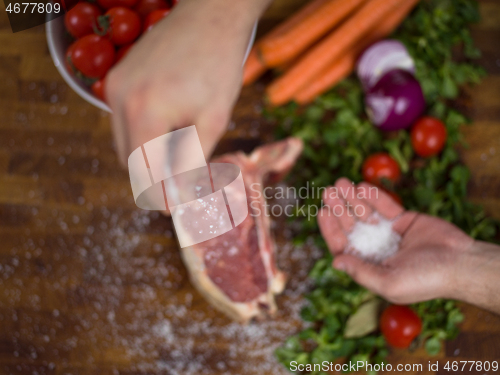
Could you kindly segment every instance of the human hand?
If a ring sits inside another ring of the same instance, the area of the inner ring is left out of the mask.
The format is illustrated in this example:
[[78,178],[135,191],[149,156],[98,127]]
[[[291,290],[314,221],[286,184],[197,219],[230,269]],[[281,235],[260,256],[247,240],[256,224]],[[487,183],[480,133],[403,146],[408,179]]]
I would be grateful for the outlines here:
[[[328,188],[323,195],[325,206],[323,210],[330,210],[329,216],[326,211],[319,215],[318,221],[322,233],[330,250],[335,256],[333,266],[348,273],[355,281],[392,302],[400,304],[407,304],[437,298],[455,298],[464,299],[459,288],[464,284],[459,279],[464,276],[460,273],[466,266],[467,254],[475,251],[475,241],[449,222],[435,217],[405,210],[381,189],[377,189],[378,197],[372,184],[362,183],[356,186],[343,177],[337,181],[334,187]],[[378,264],[369,263],[351,254],[343,253],[348,243],[346,236],[351,230],[357,220],[365,221],[375,212],[388,219],[393,220],[393,229],[401,235],[400,247],[397,253]],[[350,206],[350,215],[344,209],[342,215],[336,216],[331,211],[337,205]],[[355,207],[359,207],[357,217],[353,212]],[[358,199],[364,190],[366,198]],[[339,197],[335,197],[334,188]],[[370,188],[372,193],[367,195]]]
[[168,17],[158,23],[152,30],[141,37],[127,56],[111,70],[106,79],[106,96],[113,113],[112,124],[120,162],[126,167],[128,157],[133,150],[156,137],[185,126],[196,125],[204,153],[207,159],[225,130],[241,84],[242,64],[252,28],[261,10],[252,2],[243,1],[211,0],[204,1],[182,0]]

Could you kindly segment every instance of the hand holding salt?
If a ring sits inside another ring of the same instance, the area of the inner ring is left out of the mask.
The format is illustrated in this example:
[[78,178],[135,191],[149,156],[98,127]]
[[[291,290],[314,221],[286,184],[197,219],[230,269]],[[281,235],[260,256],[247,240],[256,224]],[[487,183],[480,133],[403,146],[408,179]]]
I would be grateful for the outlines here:
[[[378,263],[394,255],[398,250],[401,239],[401,232],[400,217],[404,212],[403,208],[390,197],[380,189],[372,185],[362,183],[357,186],[346,179],[339,179],[334,187],[328,188],[323,195],[325,205],[320,214],[319,221],[320,227],[329,247],[333,254],[345,253],[354,255],[366,261]],[[414,213],[405,213],[406,216],[414,217]],[[402,222],[409,222],[406,218]]]
[[374,186],[363,182],[357,185],[342,177],[334,186],[327,188],[323,195],[324,206],[319,214],[318,221],[323,236],[330,251],[334,255],[333,268],[345,272],[357,282],[377,294],[394,303],[405,304],[437,298],[462,298],[459,292],[468,282],[462,278],[463,266],[474,260],[483,245],[479,242],[475,241],[454,225],[440,218],[406,210],[386,193]]
[[351,253],[368,261],[379,262],[395,254],[398,250],[401,237],[398,233],[393,230],[393,222],[382,217],[377,212],[370,216],[366,222],[361,221],[357,221],[351,231],[347,236],[348,242],[348,246],[344,252]]

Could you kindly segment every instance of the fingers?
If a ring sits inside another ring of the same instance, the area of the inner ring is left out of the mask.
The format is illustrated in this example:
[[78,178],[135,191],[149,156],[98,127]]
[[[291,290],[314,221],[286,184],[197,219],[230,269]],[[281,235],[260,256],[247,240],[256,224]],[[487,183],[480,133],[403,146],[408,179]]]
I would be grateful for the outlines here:
[[112,125],[113,135],[115,143],[118,159],[120,163],[123,168],[128,168],[128,157],[131,152],[127,152],[128,147],[127,134],[122,116],[115,112],[114,112],[111,119]]
[[200,115],[195,124],[203,151],[207,161],[210,159],[211,155],[215,148],[215,147],[226,131],[231,115],[231,108],[222,108],[220,109],[213,108],[215,109],[205,111]]
[[120,64],[108,74],[106,88],[106,96],[113,112],[112,117],[112,127],[118,155],[121,164],[127,166],[129,156],[133,151],[147,142],[172,131],[181,125],[182,118],[178,105],[167,106],[157,98],[161,97],[168,103],[168,99],[158,93],[158,89],[151,80],[141,78],[140,85],[135,82],[138,78],[133,75],[134,70],[127,66]]
[[348,254],[341,254],[336,256],[333,263],[333,267],[337,269],[345,272],[356,281],[356,282],[377,294],[383,294],[383,289],[382,287],[386,273],[386,269],[383,266],[366,262],[356,256]]
[[[395,276],[388,265],[369,263],[354,255],[342,253],[348,244],[346,233],[350,232],[357,219],[365,221],[376,211],[389,220],[396,219],[393,227],[396,232],[403,235],[419,215],[414,212],[408,212],[381,189],[370,184],[363,182],[355,187],[349,179],[341,178],[336,182],[334,187],[327,188],[323,195],[323,200],[328,207],[324,207],[318,220],[321,232],[330,250],[335,256],[333,267],[345,272],[361,285],[380,295],[385,295],[396,288],[388,284],[389,279]],[[345,208],[342,213],[338,208],[335,212],[335,207]]]
[[348,244],[346,234],[350,233],[358,218],[361,220],[365,220],[371,215],[373,211],[371,207],[357,197],[357,188],[348,179],[344,178],[338,180],[334,187],[330,187],[325,190],[323,194],[323,200],[326,206],[322,210],[318,219],[321,232],[330,250],[333,254],[337,254],[343,251]]
[[336,254],[342,252],[347,245],[348,242],[343,230],[342,226],[338,218],[331,212],[330,207],[326,206],[321,209],[318,219],[318,222],[322,235],[326,242],[329,249],[332,254]]
[[[177,128],[180,122],[176,113],[154,113],[154,111],[147,112],[141,110],[129,109],[125,115],[119,108],[114,112],[112,121],[113,125],[113,131],[117,145],[118,155],[121,163],[126,167],[128,166],[128,158],[134,150],[155,139],[171,132]],[[166,155],[166,144],[155,151],[154,157],[163,159]],[[132,116],[130,112],[135,112]]]
[[417,218],[419,213],[411,211],[406,211],[394,222],[393,227],[394,231],[395,231],[401,235],[403,235],[414,222]]
[[346,178],[341,178],[336,181],[335,186],[338,192],[345,201],[349,203],[349,208],[353,213],[356,217],[363,221],[365,221],[370,217],[373,212],[372,208],[362,199],[366,193],[354,185],[351,181]]
[[404,212],[404,208],[400,205],[383,190],[365,182],[362,182],[358,185],[358,189],[363,189],[366,193],[363,200],[375,210],[388,219],[393,219],[400,215]]
[[327,188],[323,194],[323,200],[326,206],[321,211],[318,220],[321,232],[330,250],[334,254],[340,253],[345,249],[348,244],[347,235],[352,229],[357,220],[365,221],[369,219],[372,214],[377,211],[383,216],[391,220],[401,216],[394,222],[394,230],[400,234],[404,234],[415,219],[417,214],[413,212],[405,212],[403,207],[398,204],[386,193],[381,189],[370,184],[363,182],[356,186],[346,178],[341,178],[336,181],[335,186]]
[[329,206],[329,211],[328,213],[338,219],[342,228],[345,233],[349,233],[352,229],[355,223],[355,218],[346,206],[346,202],[342,198],[338,197],[337,191],[335,187],[329,187],[324,191],[323,196],[323,200],[325,205]]
[[119,161],[123,167],[127,168],[128,164],[128,157],[133,150],[129,150],[129,142],[130,144],[129,132],[127,126],[127,119],[121,104],[124,100],[125,94],[128,90],[123,90],[123,76],[115,66],[108,74],[106,78],[105,93],[107,100],[107,102],[112,111],[111,122],[112,124],[113,136]]

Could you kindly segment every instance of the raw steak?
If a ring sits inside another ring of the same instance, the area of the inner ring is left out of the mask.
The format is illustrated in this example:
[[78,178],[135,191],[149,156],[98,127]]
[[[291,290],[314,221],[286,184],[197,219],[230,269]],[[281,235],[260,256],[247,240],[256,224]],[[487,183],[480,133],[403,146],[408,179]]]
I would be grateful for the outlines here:
[[241,169],[245,186],[249,213],[242,223],[224,234],[181,250],[184,262],[189,270],[191,281],[199,291],[212,305],[232,318],[241,322],[246,322],[255,317],[260,317],[267,314],[272,315],[276,310],[274,295],[283,291],[287,278],[277,267],[274,260],[275,245],[270,232],[270,218],[265,214],[265,202],[262,192],[264,182],[281,179],[291,169],[302,150],[302,141],[293,137],[282,141],[260,147],[248,156],[240,152],[221,156],[210,163],[233,163]]

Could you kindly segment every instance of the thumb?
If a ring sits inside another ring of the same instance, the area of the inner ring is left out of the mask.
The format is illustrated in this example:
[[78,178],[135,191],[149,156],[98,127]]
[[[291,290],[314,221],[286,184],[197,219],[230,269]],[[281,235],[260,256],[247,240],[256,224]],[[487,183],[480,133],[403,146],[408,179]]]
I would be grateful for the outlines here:
[[383,266],[367,262],[353,255],[347,254],[341,254],[334,257],[333,267],[337,269],[345,272],[357,282],[357,283],[378,294],[382,294],[382,284],[386,274],[386,271]]

